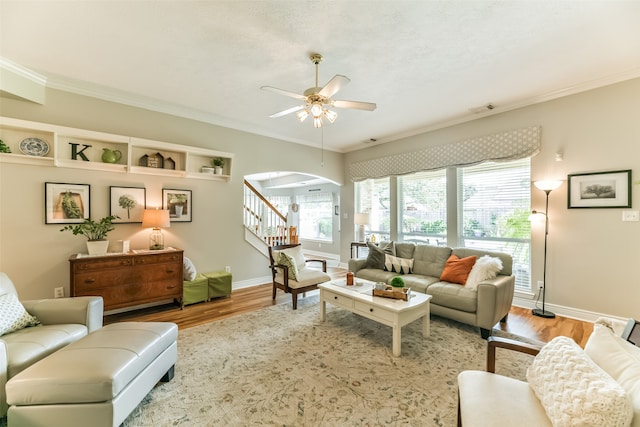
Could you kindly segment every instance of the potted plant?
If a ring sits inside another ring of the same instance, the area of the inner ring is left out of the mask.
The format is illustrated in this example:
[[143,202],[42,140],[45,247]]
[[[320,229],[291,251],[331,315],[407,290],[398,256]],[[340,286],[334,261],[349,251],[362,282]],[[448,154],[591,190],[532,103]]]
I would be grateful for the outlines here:
[[402,288],[405,286],[405,282],[403,278],[399,276],[394,276],[396,277],[393,277],[390,283],[392,287],[398,288]]
[[215,157],[217,158],[213,158],[212,162],[215,170],[215,174],[219,174],[220,175],[222,174],[222,170],[225,164],[225,159],[220,157]]
[[120,217],[116,216],[108,216],[101,219],[97,222],[89,218],[86,219],[81,223],[67,225],[59,231],[70,231],[75,235],[84,235],[87,239],[87,248],[90,255],[106,254],[109,242],[106,238],[107,234],[115,228],[112,222]]

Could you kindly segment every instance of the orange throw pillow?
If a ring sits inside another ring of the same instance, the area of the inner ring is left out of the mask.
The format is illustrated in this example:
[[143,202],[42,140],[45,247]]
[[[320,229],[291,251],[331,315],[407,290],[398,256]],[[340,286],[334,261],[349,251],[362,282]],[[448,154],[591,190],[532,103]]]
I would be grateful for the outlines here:
[[465,285],[470,272],[476,261],[476,256],[470,256],[462,259],[457,256],[452,254],[446,262],[445,267],[440,277],[440,280],[458,284]]

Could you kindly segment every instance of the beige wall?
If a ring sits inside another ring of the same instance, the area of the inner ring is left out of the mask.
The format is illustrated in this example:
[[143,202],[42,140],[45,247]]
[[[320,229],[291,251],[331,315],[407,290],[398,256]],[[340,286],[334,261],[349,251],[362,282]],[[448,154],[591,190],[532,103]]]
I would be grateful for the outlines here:
[[[553,179],[565,179],[563,186],[551,193],[549,210],[550,226],[547,273],[547,302],[554,308],[585,318],[594,313],[640,318],[640,222],[622,222],[622,209],[567,209],[567,174],[584,172],[631,169],[635,181],[640,181],[640,78],[621,83],[423,134],[347,154],[344,159],[346,183],[342,193],[343,207],[353,211],[353,184],[349,182],[348,168],[351,163],[503,131],[533,125],[542,125],[542,150],[532,161],[532,180]],[[542,280],[543,229],[533,225],[532,283]],[[532,208],[544,210],[544,193],[532,186]],[[640,210],[640,186],[635,183],[632,187],[633,209]],[[351,219],[342,220],[343,235],[351,235],[353,228]],[[341,251],[343,260],[349,254],[349,243],[343,239]],[[564,152],[564,161],[556,162],[554,158],[557,151]]]
[[[193,191],[193,223],[175,223],[165,231],[165,244],[182,248],[200,271],[221,270],[228,264],[232,268],[234,285],[270,275],[266,258],[244,241],[243,222],[243,175],[276,170],[300,171],[324,177],[339,183],[343,182],[342,155],[325,151],[322,167],[320,150],[194,121],[49,89],[44,106],[14,99],[0,98],[0,115],[9,117],[207,148],[235,153],[232,182],[223,182],[73,169],[0,163],[0,270],[11,276],[22,299],[52,297],[54,287],[64,286],[67,295],[69,291],[68,257],[73,254],[86,251],[84,238],[59,231],[60,225],[44,225],[44,182],[59,182],[91,184],[91,217],[101,217],[109,214],[109,186],[145,186],[148,206],[160,205],[162,188],[188,189]],[[130,239],[132,248],[142,248],[148,246],[148,230],[142,230],[138,224],[120,224],[109,236],[110,240]]]
[[[236,283],[268,275],[265,259],[244,241],[242,223],[242,176],[267,171],[290,170],[313,174],[341,183],[341,258],[344,263],[349,257],[349,244],[353,235],[353,186],[345,175],[350,163],[530,125],[542,125],[542,152],[532,159],[532,179],[566,178],[568,173],[631,169],[636,180],[640,180],[637,162],[640,157],[640,78],[630,81],[508,112],[347,154],[325,153],[324,168],[320,163],[320,152],[315,149],[167,115],[48,89],[44,107],[13,99],[1,98],[0,115],[24,119],[221,150],[235,153],[233,178],[230,183],[6,164],[0,164],[0,271],[6,271],[15,281],[23,298],[50,297],[55,286],[68,286],[68,256],[84,249],[83,238],[58,232],[59,226],[43,224],[44,181],[86,183],[92,185],[92,213],[97,216],[108,215],[108,186],[113,185],[146,186],[149,203],[160,196],[162,187],[193,189],[194,222],[175,225],[167,231],[167,244],[184,248],[199,268],[209,270],[232,266]],[[640,318],[640,288],[638,281],[640,270],[640,222],[621,222],[622,209],[567,209],[567,182],[551,194],[547,301],[551,306],[587,318],[594,313]],[[131,239],[134,247],[145,247],[148,235],[136,225],[119,225],[110,238]],[[542,279],[542,231],[533,227],[533,284]],[[544,209],[544,192],[532,189],[532,208]],[[640,209],[640,186],[633,185],[633,209]],[[558,150],[564,151],[564,162],[554,162],[554,156]]]

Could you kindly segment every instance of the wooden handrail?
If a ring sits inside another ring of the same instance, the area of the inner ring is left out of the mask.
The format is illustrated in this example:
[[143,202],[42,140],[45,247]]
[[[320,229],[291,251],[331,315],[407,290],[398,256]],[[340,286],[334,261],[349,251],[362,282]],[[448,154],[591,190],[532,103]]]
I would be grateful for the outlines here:
[[286,222],[286,217],[281,213],[258,191],[246,180],[244,180],[244,184],[268,207],[279,217],[283,220],[282,221]]

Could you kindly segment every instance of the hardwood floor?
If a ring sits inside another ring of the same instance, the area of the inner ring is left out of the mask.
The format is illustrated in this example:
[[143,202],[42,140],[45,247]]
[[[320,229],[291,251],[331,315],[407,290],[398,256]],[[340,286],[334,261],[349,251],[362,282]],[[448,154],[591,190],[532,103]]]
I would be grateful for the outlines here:
[[[211,301],[190,305],[181,310],[172,304],[105,316],[104,324],[125,321],[168,321],[176,323],[180,330],[278,304],[291,304],[291,295],[278,290],[275,300],[272,300],[272,288],[271,283],[257,286],[235,290],[229,298],[219,298]],[[573,338],[579,345],[584,346],[593,328],[593,324],[559,316],[552,319],[547,319],[533,316],[530,309],[512,307],[506,323],[498,325],[502,330],[544,342],[548,341],[557,336],[562,335]],[[340,277],[345,274],[345,269],[330,269],[329,273],[334,277]],[[314,291],[307,294],[307,297],[319,292]]]

